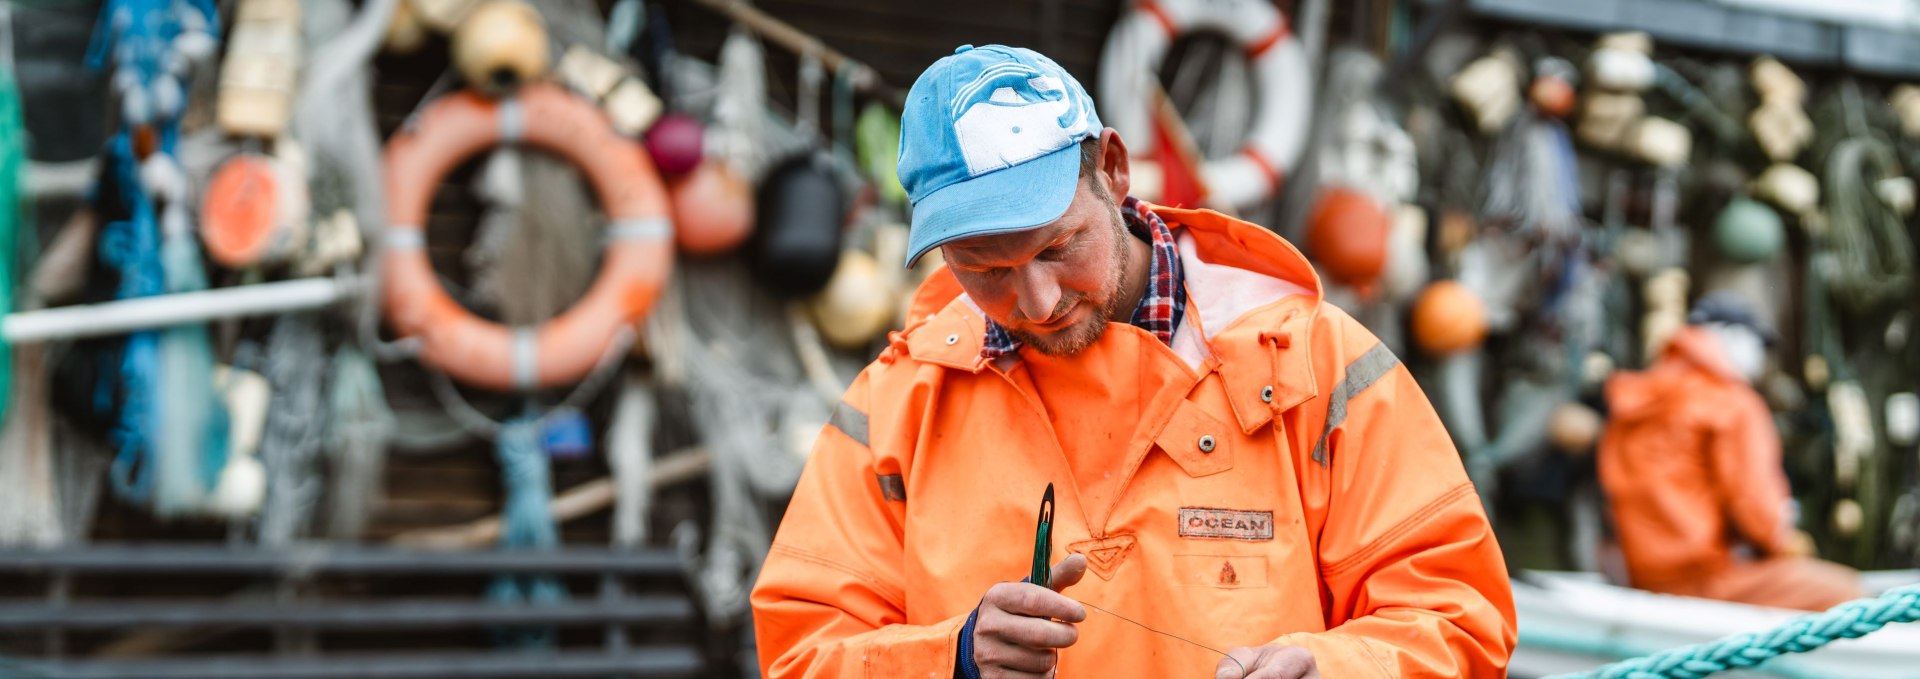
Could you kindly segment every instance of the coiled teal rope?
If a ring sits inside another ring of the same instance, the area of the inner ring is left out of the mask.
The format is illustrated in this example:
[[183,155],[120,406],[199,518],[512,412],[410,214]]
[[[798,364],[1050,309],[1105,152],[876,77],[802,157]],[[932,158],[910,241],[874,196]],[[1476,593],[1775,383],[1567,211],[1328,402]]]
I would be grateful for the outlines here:
[[1753,667],[1784,654],[1809,652],[1837,640],[1862,637],[1892,623],[1920,622],[1920,584],[1891,589],[1878,597],[1852,601],[1823,612],[1797,617],[1771,630],[1736,635],[1706,643],[1674,649],[1649,656],[1617,662],[1586,673],[1558,675],[1550,679],[1694,679],[1729,670]]
[[[12,307],[19,230],[26,204],[21,200],[27,141],[24,128],[22,102],[11,73],[0,72],[0,316],[11,311]],[[0,418],[6,413],[12,362],[8,345],[0,341]]]
[[[504,549],[552,550],[560,544],[558,528],[551,514],[551,487],[549,461],[540,444],[542,423],[537,417],[523,416],[505,423],[499,431],[497,455],[501,467],[506,494],[500,545]],[[488,597],[495,602],[539,604],[561,602],[567,597],[567,590],[560,580],[550,575],[502,574],[489,586]],[[501,645],[517,648],[551,648],[556,640],[554,629],[546,627],[495,629],[494,636]]]

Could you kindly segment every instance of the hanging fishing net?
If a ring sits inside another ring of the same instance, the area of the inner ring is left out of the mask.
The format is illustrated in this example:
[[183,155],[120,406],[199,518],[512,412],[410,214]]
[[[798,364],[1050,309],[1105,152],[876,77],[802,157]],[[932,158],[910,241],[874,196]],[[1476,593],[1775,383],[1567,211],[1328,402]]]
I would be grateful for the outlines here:
[[759,290],[738,262],[684,262],[649,325],[649,345],[655,349],[655,359],[686,392],[690,424],[713,457],[711,480],[713,510],[706,552],[701,558],[700,589],[715,622],[744,615],[755,568],[765,559],[772,537],[763,501],[790,495],[815,437],[830,415],[831,398],[810,382],[795,347],[795,329],[805,326],[789,312],[788,303]]

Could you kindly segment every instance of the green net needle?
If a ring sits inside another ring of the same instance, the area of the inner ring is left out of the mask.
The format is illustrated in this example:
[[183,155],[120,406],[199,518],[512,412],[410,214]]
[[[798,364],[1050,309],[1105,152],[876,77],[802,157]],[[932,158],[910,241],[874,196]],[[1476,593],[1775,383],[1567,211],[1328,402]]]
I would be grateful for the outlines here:
[[1032,563],[1029,582],[1044,587],[1050,588],[1050,571],[1051,533],[1054,510],[1054,486],[1049,482],[1042,500],[1038,516]]

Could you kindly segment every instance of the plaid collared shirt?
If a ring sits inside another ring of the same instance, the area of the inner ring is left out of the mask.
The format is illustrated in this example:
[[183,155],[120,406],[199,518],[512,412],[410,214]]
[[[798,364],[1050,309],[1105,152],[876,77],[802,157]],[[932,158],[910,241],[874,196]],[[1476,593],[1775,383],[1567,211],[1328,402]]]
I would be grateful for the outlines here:
[[[1135,236],[1149,242],[1151,252],[1148,285],[1130,320],[1131,324],[1153,334],[1163,342],[1171,345],[1175,332],[1183,319],[1187,300],[1183,292],[1184,277],[1176,245],[1170,230],[1159,217],[1151,211],[1146,203],[1128,195],[1120,207],[1120,212],[1129,231]],[[986,323],[985,339],[981,355],[990,360],[1017,352],[1021,344],[1001,326],[989,319]]]

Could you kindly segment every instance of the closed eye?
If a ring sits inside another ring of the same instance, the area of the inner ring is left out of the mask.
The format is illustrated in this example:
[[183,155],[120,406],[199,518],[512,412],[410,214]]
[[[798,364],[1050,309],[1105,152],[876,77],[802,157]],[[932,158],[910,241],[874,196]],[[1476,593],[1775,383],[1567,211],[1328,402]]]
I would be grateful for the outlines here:
[[997,279],[1013,269],[1007,267],[954,267],[957,271],[986,279]]
[[1064,241],[1055,244],[1038,254],[1035,258],[1045,261],[1059,261],[1064,258],[1072,251],[1073,245],[1072,241]]

